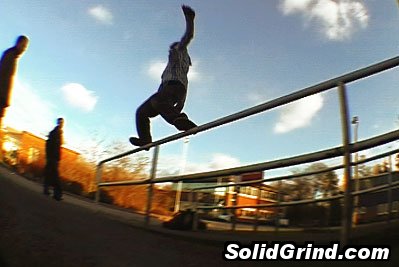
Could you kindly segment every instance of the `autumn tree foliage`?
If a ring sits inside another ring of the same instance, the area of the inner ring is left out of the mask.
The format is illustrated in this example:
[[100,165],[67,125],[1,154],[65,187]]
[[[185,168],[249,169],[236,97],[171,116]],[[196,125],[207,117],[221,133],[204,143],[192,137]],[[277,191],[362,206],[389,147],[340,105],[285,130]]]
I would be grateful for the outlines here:
[[[140,154],[127,156],[116,160],[105,163],[102,170],[102,182],[128,181],[138,181],[147,179],[150,167],[149,160],[146,154]],[[147,204],[147,191],[148,185],[131,185],[129,186],[117,186],[102,188],[103,193],[111,199],[113,204],[140,212],[144,212]],[[168,216],[170,213],[170,207],[173,207],[174,201],[174,193],[169,190],[164,190],[160,189],[155,186],[153,190],[152,208],[151,212]],[[124,143],[118,142],[114,142],[102,151],[96,151],[95,147],[90,150],[103,159],[126,152],[131,147],[127,147]],[[91,177],[89,181],[82,182],[91,193],[95,190],[95,168],[96,166],[95,161],[91,163],[92,167],[92,172],[86,177]]]
[[[323,163],[313,163],[302,170],[298,169],[293,171],[294,174],[305,173],[316,173],[286,181],[280,184],[280,188],[287,201],[309,200],[319,198],[325,198],[339,194],[338,177],[334,171],[323,171],[328,169],[327,165]],[[332,201],[313,204],[301,205],[288,207],[286,210],[286,215],[292,225],[310,226],[335,225],[339,224],[341,211],[339,201]]]
[[315,174],[293,179],[286,181],[282,184],[282,190],[285,195],[291,200],[298,200],[313,199],[317,197],[326,197],[338,194],[339,190],[338,183],[338,177],[334,171],[328,171],[324,172],[322,171],[328,169],[327,165],[323,163],[314,163],[302,170],[299,169],[293,170],[293,174],[305,173],[309,173],[320,172],[320,173]]
[[[78,159],[64,158],[60,163],[60,174],[63,184],[64,190],[87,197],[93,198],[96,190],[96,170],[97,164],[100,160],[126,152],[128,149],[125,144],[119,142],[115,142],[103,149],[102,146],[94,145],[84,152],[84,155],[89,155],[89,157],[81,155]],[[149,159],[146,155],[139,154],[129,156],[104,164],[102,168],[102,176],[101,180],[104,182],[123,181],[140,181],[148,178],[149,168],[150,168]],[[147,191],[148,185],[136,185],[132,186],[117,186],[101,188],[101,201],[140,212],[144,212],[147,204]],[[174,192],[161,189],[155,186],[153,192],[152,208],[151,212],[164,215],[171,215],[170,211],[174,204]]]

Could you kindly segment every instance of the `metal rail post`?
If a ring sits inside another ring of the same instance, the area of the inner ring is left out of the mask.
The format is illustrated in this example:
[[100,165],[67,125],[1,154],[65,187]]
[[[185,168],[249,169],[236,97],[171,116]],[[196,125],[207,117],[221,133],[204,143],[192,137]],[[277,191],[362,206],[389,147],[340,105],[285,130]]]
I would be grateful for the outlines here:
[[[257,207],[256,209],[254,225],[254,231],[257,231],[258,230],[259,222],[260,209]],[[260,184],[257,192],[257,204],[261,204],[261,186]]]
[[194,198],[193,215],[193,226],[192,230],[195,231],[199,230],[198,229],[199,214],[198,213],[198,192],[196,191],[191,191],[194,192],[193,198]]
[[281,191],[282,181],[280,180],[278,181],[277,196],[277,202],[278,206],[275,209],[275,214],[276,212],[275,219],[275,232],[278,232],[280,227],[280,215],[281,207],[280,209],[281,197]]
[[344,204],[342,216],[341,237],[341,243],[343,246],[347,245],[350,238],[352,219],[352,205],[353,207],[351,192],[353,190],[351,172],[351,162],[350,139],[350,125],[348,105],[345,84],[341,82],[338,85],[338,89],[340,105],[342,135],[344,155],[344,182],[345,186],[344,197]]
[[388,204],[388,216],[387,220],[389,224],[390,223],[392,218],[392,199],[393,201],[392,194],[392,184],[393,176],[392,171],[393,173],[392,155],[389,155],[389,171],[388,180],[389,188],[387,192]]
[[189,191],[188,198],[188,202],[191,204],[189,204],[191,209],[193,209],[194,205],[193,202],[194,198],[193,194],[194,196],[194,191],[192,189]]
[[[239,185],[235,185],[237,186],[234,186],[234,201],[232,206],[234,207],[238,205],[239,195],[240,190],[240,186]],[[236,230],[237,218],[237,209],[235,208],[233,208],[233,214],[232,219],[231,230],[234,231]]]
[[99,203],[100,199],[100,194],[101,190],[99,185],[101,181],[102,171],[102,164],[98,164],[100,165],[97,165],[96,174],[96,188],[95,199],[95,203]]
[[[354,191],[358,191],[360,190],[359,171],[359,163],[358,165],[359,159],[359,154],[357,151],[355,154],[354,164],[355,162],[354,171]],[[359,208],[360,210],[359,203],[359,197],[357,194],[354,198],[354,202],[353,219],[353,225],[357,225],[359,220]],[[359,120],[359,116],[354,116],[351,122],[354,126],[354,140],[353,142],[355,145],[358,141]]]
[[[153,192],[153,183],[151,182],[148,184],[147,191],[147,201],[146,210],[145,225],[148,226],[149,226],[150,220],[151,208],[152,204]],[[156,177],[157,165],[158,162],[159,146],[156,146],[154,150],[152,162],[152,166],[151,171],[150,181],[153,181]]]

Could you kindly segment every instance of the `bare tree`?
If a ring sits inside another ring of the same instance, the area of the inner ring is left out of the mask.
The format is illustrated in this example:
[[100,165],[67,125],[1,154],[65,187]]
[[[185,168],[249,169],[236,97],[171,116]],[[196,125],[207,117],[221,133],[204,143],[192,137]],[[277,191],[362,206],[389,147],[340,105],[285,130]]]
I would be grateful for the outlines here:
[[[283,183],[282,188],[283,193],[291,200],[297,200],[312,199],[319,195],[323,197],[327,197],[332,195],[336,195],[339,191],[338,182],[338,177],[334,171],[329,171],[321,173],[312,175],[310,175],[299,178],[292,179]],[[308,167],[303,170],[299,169],[292,170],[293,174],[315,172],[324,170],[328,168],[327,164],[321,163],[314,163]]]

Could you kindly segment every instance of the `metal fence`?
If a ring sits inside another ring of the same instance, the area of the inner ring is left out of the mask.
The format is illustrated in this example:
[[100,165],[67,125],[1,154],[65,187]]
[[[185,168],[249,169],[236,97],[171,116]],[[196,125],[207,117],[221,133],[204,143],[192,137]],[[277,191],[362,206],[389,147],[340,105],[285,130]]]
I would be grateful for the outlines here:
[[[364,194],[370,191],[354,192],[351,167],[363,162],[361,161],[353,163],[350,154],[399,140],[399,130],[394,131],[359,142],[350,143],[350,121],[346,91],[346,84],[359,80],[395,67],[399,66],[399,56],[398,56],[343,75],[309,87],[253,107],[205,124],[184,132],[173,135],[138,148],[100,161],[97,166],[96,179],[97,189],[95,201],[99,201],[101,187],[136,185],[148,184],[148,193],[146,213],[146,224],[149,223],[153,189],[153,185],[157,183],[188,181],[200,181],[206,179],[231,175],[238,175],[258,171],[263,171],[339,157],[343,157],[343,164],[329,169],[344,169],[345,190],[343,194],[325,199],[315,200],[316,201],[328,201],[333,199],[342,198],[344,203],[343,208],[341,230],[341,243],[346,244],[350,236],[352,221],[353,199],[355,195]],[[196,133],[207,131],[226,124],[287,104],[305,97],[338,87],[342,130],[342,146],[308,154],[267,162],[260,163],[228,169],[184,175],[156,178],[157,163],[159,150],[159,146]],[[106,182],[101,181],[103,164],[154,147],[150,178],[139,181],[128,181]],[[291,203],[279,202],[269,206],[278,207],[311,203],[311,201]],[[267,179],[268,182],[286,179],[294,179],[297,175]],[[397,182],[388,184],[386,187],[372,190],[391,189],[398,186]],[[194,206],[195,210],[217,208],[221,207]],[[264,205],[255,205],[254,208],[267,207]],[[243,207],[227,207],[237,209]],[[395,153],[399,151],[392,151],[388,153]]]

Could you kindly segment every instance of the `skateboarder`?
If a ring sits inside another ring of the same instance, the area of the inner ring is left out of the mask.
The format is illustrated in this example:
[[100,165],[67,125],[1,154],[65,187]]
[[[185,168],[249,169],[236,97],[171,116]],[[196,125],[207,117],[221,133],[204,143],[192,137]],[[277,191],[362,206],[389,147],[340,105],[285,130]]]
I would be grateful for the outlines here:
[[195,11],[188,6],[183,5],[182,10],[184,14],[186,23],[186,29],[185,33],[179,42],[171,43],[169,50],[169,58],[168,63],[161,77],[162,81],[157,92],[144,102],[136,111],[136,125],[138,138],[132,136],[129,140],[134,146],[142,146],[152,142],[150,127],[150,118],[160,115],[169,123],[175,126],[178,130],[185,131],[196,127],[196,124],[191,121],[185,113],[182,113],[187,93],[188,81],[187,74],[191,65],[191,60],[187,50],[187,47],[194,35],[194,25]]

